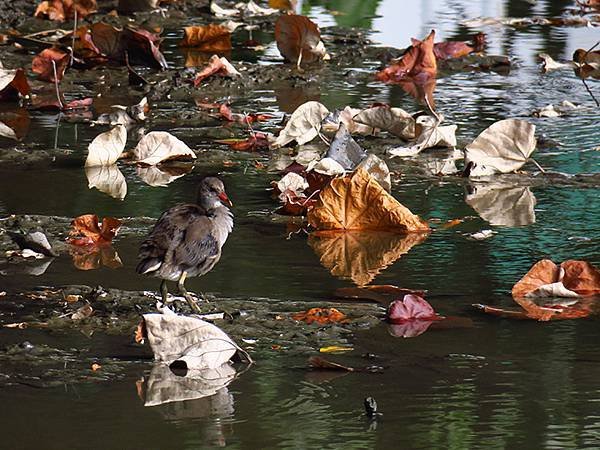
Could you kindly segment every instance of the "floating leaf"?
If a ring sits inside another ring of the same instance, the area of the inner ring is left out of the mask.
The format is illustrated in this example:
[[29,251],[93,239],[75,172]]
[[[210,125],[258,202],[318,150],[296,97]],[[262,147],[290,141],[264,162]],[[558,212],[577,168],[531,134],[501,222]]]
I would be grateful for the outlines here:
[[179,46],[186,47],[196,47],[199,51],[210,52],[224,52],[231,49],[231,31],[224,26],[216,24],[209,24],[205,26],[195,26],[185,27],[184,30],[185,35],[183,40],[179,44]]
[[317,25],[308,18],[301,15],[282,15],[278,19],[275,25],[275,37],[279,51],[288,61],[297,62],[298,67],[304,62],[309,63],[328,58],[324,45],[320,38],[320,31]]
[[444,60],[445,59],[459,58],[465,56],[474,51],[474,49],[468,42],[462,41],[448,41],[444,42],[434,43],[433,52],[436,58]]
[[471,165],[470,176],[482,176],[497,173],[508,173],[520,169],[529,159],[536,147],[535,126],[526,121],[515,119],[505,119],[493,124],[485,130],[470,144],[465,147],[465,166]]
[[109,166],[114,165],[123,152],[127,138],[127,131],[124,125],[119,125],[106,132],[100,134],[88,145],[88,155],[85,163],[85,167]]
[[309,101],[298,107],[291,116],[285,127],[279,134],[275,141],[272,143],[271,148],[276,149],[285,146],[295,140],[299,146],[308,142],[317,137],[321,128],[321,123],[329,112],[325,106],[318,102],[314,101]]
[[194,317],[189,317],[172,314],[143,314],[148,341],[154,354],[155,360],[169,364],[178,361],[184,362],[188,369],[215,369],[228,362],[238,350],[238,346],[232,341],[230,337],[215,325]]
[[122,224],[120,220],[110,217],[105,217],[100,226],[98,217],[94,214],[87,214],[75,218],[72,222],[73,229],[69,233],[68,242],[73,245],[81,246],[92,245],[105,245],[110,243],[116,235]]
[[406,140],[414,139],[416,137],[415,128],[415,121],[411,115],[400,108],[395,108],[388,105],[380,105],[363,110],[358,114],[353,117],[354,121],[374,128],[378,128],[389,132],[394,135]]
[[168,132],[160,131],[154,131],[145,135],[138,143],[132,152],[133,157],[136,162],[147,165],[156,165],[167,160],[182,159],[196,159],[195,153],[182,141]]
[[377,79],[384,82],[393,83],[401,81],[407,78],[412,78],[419,82],[424,82],[428,79],[435,78],[437,71],[437,67],[436,58],[433,51],[435,32],[432,30],[430,34],[422,41],[412,39],[412,44],[398,61],[388,67],[377,73]]
[[351,175],[335,179],[321,192],[317,205],[309,212],[308,219],[310,224],[317,230],[370,230],[391,231],[399,233],[420,232],[430,231],[427,223],[411,212],[383,189],[375,179],[362,169],[358,169]]
[[428,148],[441,147],[455,147],[457,143],[455,134],[457,127],[456,125],[441,126],[441,123],[436,118],[429,116],[420,116],[416,121],[418,127],[421,131],[415,143],[409,147],[405,147],[393,148],[388,151],[390,155],[404,157],[409,156],[413,156]]

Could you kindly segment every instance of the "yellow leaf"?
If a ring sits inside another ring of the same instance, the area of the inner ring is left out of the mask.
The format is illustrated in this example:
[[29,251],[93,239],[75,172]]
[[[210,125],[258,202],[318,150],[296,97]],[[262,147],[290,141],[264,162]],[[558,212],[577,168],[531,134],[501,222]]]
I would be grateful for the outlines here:
[[351,347],[345,347],[339,346],[333,345],[335,346],[328,346],[320,348],[319,351],[322,353],[336,353],[352,351],[354,349]]
[[358,230],[391,231],[399,233],[426,232],[430,230],[427,223],[400,203],[383,189],[375,179],[362,169],[358,169],[351,175],[335,179],[321,192],[318,202],[308,214],[308,220],[311,225],[318,230]]

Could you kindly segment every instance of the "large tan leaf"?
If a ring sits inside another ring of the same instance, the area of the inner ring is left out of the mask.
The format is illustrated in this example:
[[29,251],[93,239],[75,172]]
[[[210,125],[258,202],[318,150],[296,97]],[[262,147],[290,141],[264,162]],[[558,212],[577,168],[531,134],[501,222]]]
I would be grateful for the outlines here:
[[321,264],[329,270],[333,276],[345,279],[350,279],[360,287],[370,283],[379,273],[409,251],[414,246],[424,241],[428,235],[420,233],[415,233],[404,235],[388,232],[366,231],[347,231],[342,233],[338,232],[314,232],[309,237],[308,242],[320,259]]
[[320,59],[326,59],[328,55],[320,38],[320,31],[317,25],[307,17],[300,15],[282,15],[278,19],[275,25],[275,37],[279,51],[288,61],[295,62],[300,66],[301,62],[311,63]]
[[282,147],[295,140],[300,145],[307,143],[317,136],[321,128],[321,122],[326,117],[329,112],[327,108],[319,102],[314,101],[310,101],[303,104],[296,109],[285,126],[271,146],[274,149]]
[[516,186],[508,184],[498,183],[482,183],[471,186],[471,192],[467,195],[465,200],[481,217],[492,225],[497,226],[507,226],[512,227],[529,225],[535,222],[536,218],[534,209],[536,202],[536,198],[529,188],[525,186]]
[[156,165],[167,160],[178,159],[195,159],[196,155],[186,144],[168,132],[160,131],[154,131],[145,135],[138,143],[132,152],[134,159],[139,163],[149,165]]
[[125,126],[121,125],[117,126],[106,132],[100,134],[88,145],[88,155],[85,163],[85,167],[107,166],[114,165],[124,150],[127,138],[127,131]]
[[470,144],[465,147],[465,165],[473,163],[470,176],[483,176],[498,173],[508,173],[519,169],[526,163],[536,147],[535,126],[526,121],[515,119],[505,119],[493,124],[485,130]]
[[197,318],[168,314],[144,314],[144,320],[149,343],[154,353],[155,360],[170,364],[175,361],[184,361],[189,369],[215,369],[228,362],[237,351],[237,346],[228,335],[216,326]]
[[127,193],[127,184],[125,178],[115,163],[109,166],[96,166],[86,167],[85,171],[88,182],[88,188],[90,189],[95,188],[102,192],[107,194],[116,199],[123,200]]
[[426,222],[413,213],[385,191],[381,185],[363,169],[358,169],[351,175],[335,179],[323,189],[315,206],[308,212],[308,221],[316,230],[358,230],[391,231],[399,233],[420,232],[429,231],[429,227]]

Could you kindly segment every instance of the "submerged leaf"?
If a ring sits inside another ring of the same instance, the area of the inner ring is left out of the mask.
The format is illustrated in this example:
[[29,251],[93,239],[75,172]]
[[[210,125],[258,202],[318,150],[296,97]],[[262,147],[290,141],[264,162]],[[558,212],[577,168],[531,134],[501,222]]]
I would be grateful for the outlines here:
[[310,224],[317,230],[370,230],[391,231],[399,233],[420,232],[430,231],[427,223],[411,212],[383,189],[375,179],[362,169],[358,169],[351,175],[335,179],[321,191],[317,205],[309,212],[308,219]]

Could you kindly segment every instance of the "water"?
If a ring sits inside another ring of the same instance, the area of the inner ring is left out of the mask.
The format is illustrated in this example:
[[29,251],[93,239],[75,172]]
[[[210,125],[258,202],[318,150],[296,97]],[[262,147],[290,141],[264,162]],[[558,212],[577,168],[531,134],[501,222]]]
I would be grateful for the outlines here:
[[[510,209],[483,218],[464,200],[476,185],[454,178],[425,177],[412,166],[395,160],[392,164],[402,175],[394,178],[394,196],[423,218],[446,220],[469,217],[461,226],[435,232],[376,276],[374,283],[428,290],[433,307],[442,314],[472,318],[473,327],[448,330],[430,330],[415,339],[393,338],[385,325],[355,334],[353,354],[373,353],[386,368],[383,374],[352,373],[327,379],[329,375],[305,371],[306,357],[262,349],[255,366],[213,397],[146,408],[136,394],[136,380],[150,376],[151,364],[128,347],[129,337],[98,334],[87,337],[75,331],[1,330],[0,342],[8,344],[27,340],[60,348],[85,348],[85,358],[124,358],[130,361],[110,383],[97,380],[37,390],[26,385],[1,389],[3,448],[79,448],[204,448],[227,445],[232,448],[597,448],[600,437],[597,341],[596,319],[550,323],[504,321],[481,316],[470,308],[472,302],[511,306],[510,289],[537,259],[585,259],[599,266],[600,192],[593,184],[558,184],[536,179],[519,179],[518,188],[536,201],[527,226],[492,226],[489,222],[515,213]],[[253,167],[252,160],[268,162],[266,155],[246,156],[224,153],[223,159],[240,160],[240,165],[225,168],[220,160],[201,161],[226,149],[206,138],[206,130],[190,125],[165,127],[201,152],[195,170],[162,189],[143,184],[132,167],[120,166],[128,183],[127,197],[121,202],[89,187],[81,163],[88,145],[98,129],[62,122],[47,113],[31,113],[31,130],[24,140],[32,152],[46,151],[58,157],[50,167],[26,169],[0,168],[0,213],[75,216],[92,211],[102,217],[155,217],[173,204],[192,199],[197,181],[207,174],[220,173],[235,204],[236,228],[226,244],[221,262],[206,277],[188,280],[187,288],[224,297],[259,297],[305,301],[327,299],[335,288],[352,286],[351,280],[333,277],[301,233],[290,235],[285,225],[266,214],[276,207],[266,189],[274,176]],[[514,28],[491,26],[480,29],[488,34],[489,52],[509,55],[516,63],[509,75],[461,72],[439,78],[435,94],[438,110],[459,127],[459,142],[467,143],[492,122],[508,117],[528,117],[533,109],[565,99],[588,107],[574,115],[556,119],[527,118],[537,126],[537,133],[562,144],[537,150],[534,158],[548,170],[570,174],[598,174],[598,113],[580,81],[570,72],[540,73],[535,55],[545,51],[556,59],[569,58],[575,48],[588,48],[600,39],[598,29],[549,27]],[[571,1],[539,1],[534,5],[522,1],[301,2],[300,10],[323,26],[363,26],[380,45],[403,47],[435,28],[441,39],[460,39],[473,32],[458,23],[479,16],[558,16]],[[135,231],[114,242],[124,267],[78,272],[67,257],[55,260],[41,278],[23,275],[2,278],[2,290],[19,291],[42,285],[83,284],[134,290],[156,289],[158,282],[134,275],[135,256],[144,233]],[[324,85],[314,85],[312,94],[331,110],[346,106],[363,107],[383,101],[412,111],[421,108],[398,88],[374,82],[356,84],[338,75],[349,70],[374,71],[380,62],[367,59],[357,66],[332,69]],[[285,86],[232,98],[233,107],[253,111],[290,112],[291,96],[307,93]],[[176,110],[197,111],[192,99],[158,103],[152,114],[164,117]],[[176,47],[177,33],[168,32],[165,53],[171,64],[183,65],[185,55]],[[257,59],[260,64],[274,64],[277,52],[268,33],[253,35],[268,47]],[[372,424],[363,414],[362,399],[374,396],[384,417]],[[106,104],[137,100],[135,95],[122,88],[107,93]],[[495,237],[484,241],[468,240],[464,234],[494,228]],[[235,51],[232,60],[255,58]],[[598,81],[589,81],[591,89],[600,94]],[[278,130],[272,122],[265,129]]]

